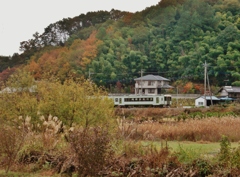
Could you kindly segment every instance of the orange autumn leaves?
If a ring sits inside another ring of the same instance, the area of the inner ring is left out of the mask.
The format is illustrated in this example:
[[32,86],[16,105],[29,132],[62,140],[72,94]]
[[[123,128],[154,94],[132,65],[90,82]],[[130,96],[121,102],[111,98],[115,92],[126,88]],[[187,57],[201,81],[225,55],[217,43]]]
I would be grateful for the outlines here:
[[201,84],[195,84],[191,82],[188,82],[184,85],[183,90],[182,92],[185,93],[202,93],[203,91],[203,85]]
[[31,61],[27,66],[27,70],[31,72],[36,80],[39,80],[44,78],[48,78],[54,76],[62,80],[63,80],[70,75],[78,70],[84,70],[89,63],[97,56],[97,47],[102,43],[96,37],[96,31],[94,31],[87,40],[82,40],[78,39],[74,41],[70,47],[55,48],[45,52],[39,57],[36,56],[32,57]]

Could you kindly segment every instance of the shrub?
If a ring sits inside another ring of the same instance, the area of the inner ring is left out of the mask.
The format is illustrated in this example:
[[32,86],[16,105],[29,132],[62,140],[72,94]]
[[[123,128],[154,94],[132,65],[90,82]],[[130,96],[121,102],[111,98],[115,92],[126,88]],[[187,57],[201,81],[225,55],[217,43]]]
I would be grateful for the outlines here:
[[75,154],[76,168],[76,170],[79,176],[96,176],[100,175],[100,177],[103,170],[109,162],[111,158],[112,154],[110,143],[110,138],[107,129],[96,127],[93,128],[89,128],[81,129],[74,130],[69,136],[69,141],[74,154]]
[[23,145],[24,141],[25,133],[23,129],[17,129],[13,127],[3,126],[1,126],[0,137],[0,153],[1,163],[5,168],[7,174],[11,166],[15,163],[17,156],[18,153]]
[[220,142],[220,146],[219,161],[223,164],[227,164],[230,159],[230,149],[231,147],[230,142],[228,138],[229,137],[223,136],[222,137]]

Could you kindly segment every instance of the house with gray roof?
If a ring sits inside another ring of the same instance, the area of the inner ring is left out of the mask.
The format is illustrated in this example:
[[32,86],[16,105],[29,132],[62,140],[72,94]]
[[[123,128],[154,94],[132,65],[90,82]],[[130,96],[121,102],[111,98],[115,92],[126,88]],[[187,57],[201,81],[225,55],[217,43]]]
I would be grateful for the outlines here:
[[168,89],[173,88],[173,87],[169,85],[170,80],[166,78],[162,77],[158,75],[147,75],[142,77],[134,79],[136,83],[135,84],[135,94],[143,94],[147,95],[152,94],[157,95],[155,94],[160,94],[162,93],[162,89]]
[[235,100],[240,100],[240,87],[234,86],[223,86],[218,92],[220,97],[226,97],[231,98]]

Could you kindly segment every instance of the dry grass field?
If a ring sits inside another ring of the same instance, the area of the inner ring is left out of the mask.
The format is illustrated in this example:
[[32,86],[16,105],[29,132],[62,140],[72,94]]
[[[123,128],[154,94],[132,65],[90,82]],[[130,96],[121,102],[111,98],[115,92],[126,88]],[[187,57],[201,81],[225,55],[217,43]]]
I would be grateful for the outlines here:
[[122,129],[128,137],[133,139],[154,140],[166,140],[170,141],[174,140],[181,141],[200,141],[219,142],[223,135],[227,136],[232,142],[236,142],[240,141],[240,117],[236,118],[237,117],[227,116],[229,117],[218,118],[214,117],[197,120],[192,119],[188,119],[184,121],[166,121],[161,123],[157,122],[148,121],[141,123],[131,122],[127,122],[123,125]]
[[119,118],[118,120],[119,128],[126,137],[134,139],[153,140],[163,140],[161,139],[172,141],[172,140],[183,141],[200,141],[219,142],[223,135],[227,136],[232,142],[236,142],[240,141],[240,121],[239,108],[236,106],[230,106],[223,109],[223,107],[203,108],[193,108],[189,109],[177,108],[138,108],[128,109],[120,108],[116,110],[116,114]]

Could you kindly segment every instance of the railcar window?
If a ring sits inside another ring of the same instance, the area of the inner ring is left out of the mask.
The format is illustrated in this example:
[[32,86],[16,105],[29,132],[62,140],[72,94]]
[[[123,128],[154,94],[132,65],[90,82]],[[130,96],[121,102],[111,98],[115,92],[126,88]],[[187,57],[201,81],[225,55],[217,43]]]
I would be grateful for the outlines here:
[[164,101],[171,101],[171,97],[164,97]]
[[[149,101],[153,101],[153,98],[124,98],[124,101],[127,102],[140,102]],[[119,102],[120,100],[122,98],[119,98]]]
[[118,98],[115,98],[115,102],[118,102]]

